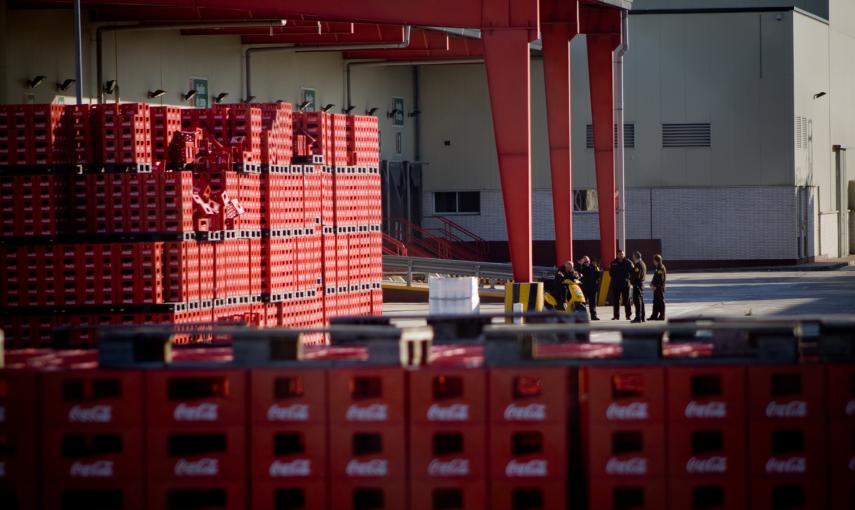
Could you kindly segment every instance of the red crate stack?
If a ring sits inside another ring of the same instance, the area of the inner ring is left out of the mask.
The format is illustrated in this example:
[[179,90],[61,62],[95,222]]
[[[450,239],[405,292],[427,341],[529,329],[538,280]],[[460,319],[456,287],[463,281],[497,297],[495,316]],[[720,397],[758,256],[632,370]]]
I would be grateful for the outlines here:
[[59,233],[66,222],[66,198],[68,177],[63,175],[46,174],[42,175],[0,175],[0,200],[4,204],[2,214],[0,214],[0,237],[11,236],[52,235]]
[[266,103],[260,105],[262,116],[262,130],[261,163],[269,168],[281,168],[290,164],[292,156],[293,130],[292,107],[290,103],[284,102],[277,103]]
[[822,508],[826,506],[827,486],[827,445],[825,441],[826,392],[823,367],[816,365],[770,365],[748,367],[749,444],[749,507],[758,510],[781,508],[804,509]]
[[387,367],[344,368],[329,372],[328,400],[331,431],[329,447],[332,494],[330,508],[406,508],[406,492],[407,468],[405,442],[405,389],[404,372],[399,368]]
[[[320,163],[329,166],[333,160],[333,130],[332,115],[325,112],[300,112],[294,114],[295,136],[297,136],[297,145],[302,145],[303,141],[300,137],[305,137],[306,149],[305,148],[306,155],[313,155],[321,158]],[[299,151],[294,154],[303,155]]]
[[[0,447],[3,451],[2,460],[3,474],[0,478],[0,496],[3,502],[14,508],[37,508],[39,472],[36,453],[39,447],[39,426],[37,373],[33,370],[17,369],[0,369],[0,408],[3,418],[0,422]],[[2,327],[6,329],[6,319]],[[9,361],[7,353],[7,365]]]
[[669,497],[671,508],[745,509],[747,503],[746,480],[746,401],[745,397],[746,369],[742,366],[674,366],[667,368],[668,432]]
[[379,152],[379,121],[377,117],[373,116],[348,116],[347,120],[346,129],[348,156],[348,165],[362,167],[379,168],[380,157]]
[[322,234],[313,232],[315,230],[303,229],[302,233],[297,238],[297,254],[296,287],[300,290],[317,290],[321,288],[323,284]]
[[[167,242],[163,244],[163,255],[162,259],[163,269],[164,301],[169,302],[179,302],[198,301],[203,299],[201,282],[202,272],[202,267],[200,243],[193,241],[180,241],[176,242]],[[213,296],[206,296],[207,300]]]
[[410,504],[408,508],[429,510],[435,508],[442,502],[457,502],[455,508],[476,510],[491,507],[487,502],[487,392],[485,371],[443,366],[425,368],[409,373],[409,415],[411,440],[409,446],[410,472]]
[[273,303],[284,299],[283,294],[296,288],[297,251],[298,247],[297,238],[292,235],[290,231],[270,231],[267,237],[262,240],[262,253],[260,265],[261,283],[261,294],[267,296]]
[[8,165],[26,165],[28,157],[27,149],[29,144],[27,139],[29,132],[27,128],[27,114],[28,110],[31,105],[9,105],[7,112],[9,126],[8,130],[9,134],[9,148]]
[[62,132],[65,139],[68,162],[72,164],[87,164],[96,161],[93,156],[94,136],[92,117],[93,113],[89,105],[69,105],[65,106],[64,124]]
[[247,440],[246,415],[247,411],[246,372],[234,369],[152,370],[145,375],[145,402],[148,419],[146,434],[146,455],[148,508],[155,509],[191,506],[206,502],[208,506],[231,510],[244,509],[246,496]]
[[590,508],[618,508],[659,509],[667,507],[665,428],[665,384],[664,369],[660,367],[593,367],[580,369],[581,428],[589,479]]
[[244,169],[250,171],[258,171],[261,163],[261,148],[262,114],[260,108],[249,105],[232,105],[229,109],[229,116],[231,145],[240,147],[235,152],[235,163],[239,165]]
[[266,368],[253,370],[250,375],[251,402],[250,419],[253,430],[250,440],[250,478],[252,486],[251,509],[271,510],[290,506],[294,508],[327,508],[327,451],[326,373],[321,368]]
[[490,508],[501,509],[518,508],[528,502],[537,502],[543,510],[566,508],[566,467],[568,418],[567,369],[552,367],[526,368],[522,367],[490,368],[488,375],[490,445],[488,450],[491,484],[490,492],[491,502]]
[[182,129],[182,108],[173,106],[151,106],[151,134],[152,140],[153,158],[155,162],[167,161],[169,158],[169,149],[173,139],[174,135]]
[[337,167],[342,166],[346,166],[349,164],[348,151],[347,122],[348,116],[343,114],[330,114],[332,143],[331,152],[331,161],[326,164]]
[[68,370],[43,374],[42,383],[42,416],[44,423],[41,440],[42,449],[43,479],[51,481],[43,489],[44,508],[84,507],[94,501],[122,509],[144,509],[144,468],[140,460],[143,456],[143,439],[142,372],[134,370]]
[[62,132],[64,111],[64,106],[56,104],[42,104],[38,105],[28,105],[26,112],[27,116],[27,164],[34,165],[43,165],[62,164],[67,162],[67,153]]
[[303,182],[302,165],[285,166],[282,171],[272,171],[261,175],[261,225],[263,229],[271,230],[294,229],[303,227],[305,222],[303,208]]
[[15,133],[12,128],[14,124],[14,115],[15,107],[12,105],[0,105],[0,165],[13,165],[17,164],[16,151],[16,138]]
[[831,482],[830,493],[835,496],[831,502],[833,510],[852,508],[855,503],[855,364],[834,363],[826,367],[828,398],[828,426],[827,443],[830,454],[830,478]]
[[323,193],[323,174],[321,165],[303,165],[303,195],[302,199],[304,216],[303,227],[310,229],[315,229],[320,227],[322,223]]

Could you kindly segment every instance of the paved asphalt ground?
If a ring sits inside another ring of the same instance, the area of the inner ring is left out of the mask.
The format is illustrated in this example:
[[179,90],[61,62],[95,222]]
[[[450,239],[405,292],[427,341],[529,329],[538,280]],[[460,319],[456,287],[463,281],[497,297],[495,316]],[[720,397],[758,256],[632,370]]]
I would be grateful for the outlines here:
[[[673,273],[668,275],[666,298],[666,315],[673,318],[702,315],[707,316],[765,316],[844,314],[855,314],[855,265],[843,269],[826,271],[753,271]],[[427,314],[428,303],[384,303],[384,314],[391,316],[405,314]],[[502,304],[482,304],[481,312],[502,312]],[[648,317],[652,308],[652,294],[649,289],[644,290]],[[603,320],[610,320],[612,315],[610,307],[598,310],[598,315]]]

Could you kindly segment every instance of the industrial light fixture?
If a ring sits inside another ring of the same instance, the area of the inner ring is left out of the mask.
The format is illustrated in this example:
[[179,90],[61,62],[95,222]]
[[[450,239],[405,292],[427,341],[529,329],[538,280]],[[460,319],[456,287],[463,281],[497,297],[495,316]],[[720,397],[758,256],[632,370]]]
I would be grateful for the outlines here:
[[222,101],[228,96],[228,92],[221,92],[214,97],[214,102],[218,104],[223,102]]
[[161,97],[165,95],[166,91],[162,89],[156,89],[158,90],[150,91],[148,93],[148,97],[152,99]]
[[65,91],[77,80],[69,78],[60,83],[57,83],[57,89],[60,91]]
[[813,99],[818,99],[826,95],[827,94],[825,91],[821,91],[813,95]]
[[376,107],[374,107],[367,110],[365,111],[366,115],[374,115],[377,111],[380,108]]
[[109,80],[104,83],[103,89],[106,94],[112,94],[116,91],[117,87],[117,83],[116,80]]
[[27,87],[30,89],[34,89],[41,85],[46,79],[46,76],[42,75],[38,75],[33,78],[26,81]]
[[343,113],[348,114],[356,107],[352,105],[345,108],[343,108],[342,111]]
[[421,114],[421,111],[419,110],[412,110],[408,115],[409,117],[413,117],[417,116]]
[[244,101],[244,103],[250,103],[257,97],[253,95],[252,95],[248,95]]
[[311,104],[311,101],[306,100],[299,104],[297,108],[298,108],[298,111],[302,111]]
[[327,104],[321,108],[321,111],[326,112],[327,112],[335,106],[335,104],[330,103],[328,104]]
[[396,108],[388,112],[387,113],[387,117],[389,118],[393,118],[396,114],[400,113],[404,113],[399,109]]
[[192,100],[197,95],[197,91],[196,89],[192,89],[187,92],[188,93],[182,94],[182,96],[183,100],[188,101]]

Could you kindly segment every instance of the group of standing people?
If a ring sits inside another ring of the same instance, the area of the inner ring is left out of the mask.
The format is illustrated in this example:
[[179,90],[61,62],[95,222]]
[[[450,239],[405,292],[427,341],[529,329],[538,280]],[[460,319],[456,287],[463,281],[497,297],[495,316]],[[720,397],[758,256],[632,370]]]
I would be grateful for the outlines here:
[[[619,320],[620,303],[623,302],[626,319],[634,323],[640,323],[649,320],[665,320],[665,292],[666,270],[661,254],[654,255],[653,260],[654,271],[651,286],[653,293],[653,309],[650,317],[646,317],[643,292],[647,271],[647,267],[640,252],[634,252],[632,260],[627,259],[623,250],[618,250],[616,259],[609,265],[610,289],[613,312],[612,320]],[[600,269],[594,264],[588,256],[583,256],[574,267],[573,261],[568,261],[556,272],[556,280],[562,282],[568,279],[578,281],[587,302],[591,320],[599,320],[596,309],[601,277]],[[633,305],[635,309],[635,317],[631,318]]]
[[[619,320],[620,302],[623,301],[626,319],[634,323],[640,323],[649,320],[665,320],[665,301],[664,297],[666,276],[666,271],[661,255],[657,254],[653,256],[654,273],[651,285],[653,292],[653,309],[650,317],[646,318],[643,290],[647,271],[647,267],[640,252],[634,252],[631,260],[627,259],[623,250],[618,250],[616,259],[609,266],[610,288],[612,295],[613,315],[612,320]],[[635,317],[631,318],[633,305],[635,309]],[[630,301],[630,289],[632,289],[632,293]]]

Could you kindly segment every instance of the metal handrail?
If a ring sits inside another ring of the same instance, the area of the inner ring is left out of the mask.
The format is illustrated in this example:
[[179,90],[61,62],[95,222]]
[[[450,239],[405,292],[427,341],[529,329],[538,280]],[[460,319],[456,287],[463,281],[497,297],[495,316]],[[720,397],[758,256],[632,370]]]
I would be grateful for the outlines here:
[[[449,238],[454,238],[462,242],[472,242],[477,248],[480,257],[485,256],[488,250],[487,241],[468,229],[444,216],[438,215],[427,216],[427,219],[435,219],[443,224],[443,233]],[[468,241],[452,233],[452,230],[458,231],[471,240]]]
[[[441,274],[453,276],[471,276],[505,282],[514,280],[510,263],[500,263],[416,257],[408,257],[383,255],[383,268],[384,274],[404,274],[408,286],[412,285],[414,275]],[[536,265],[533,269],[533,277],[538,278],[550,278],[554,275],[555,269]]]

